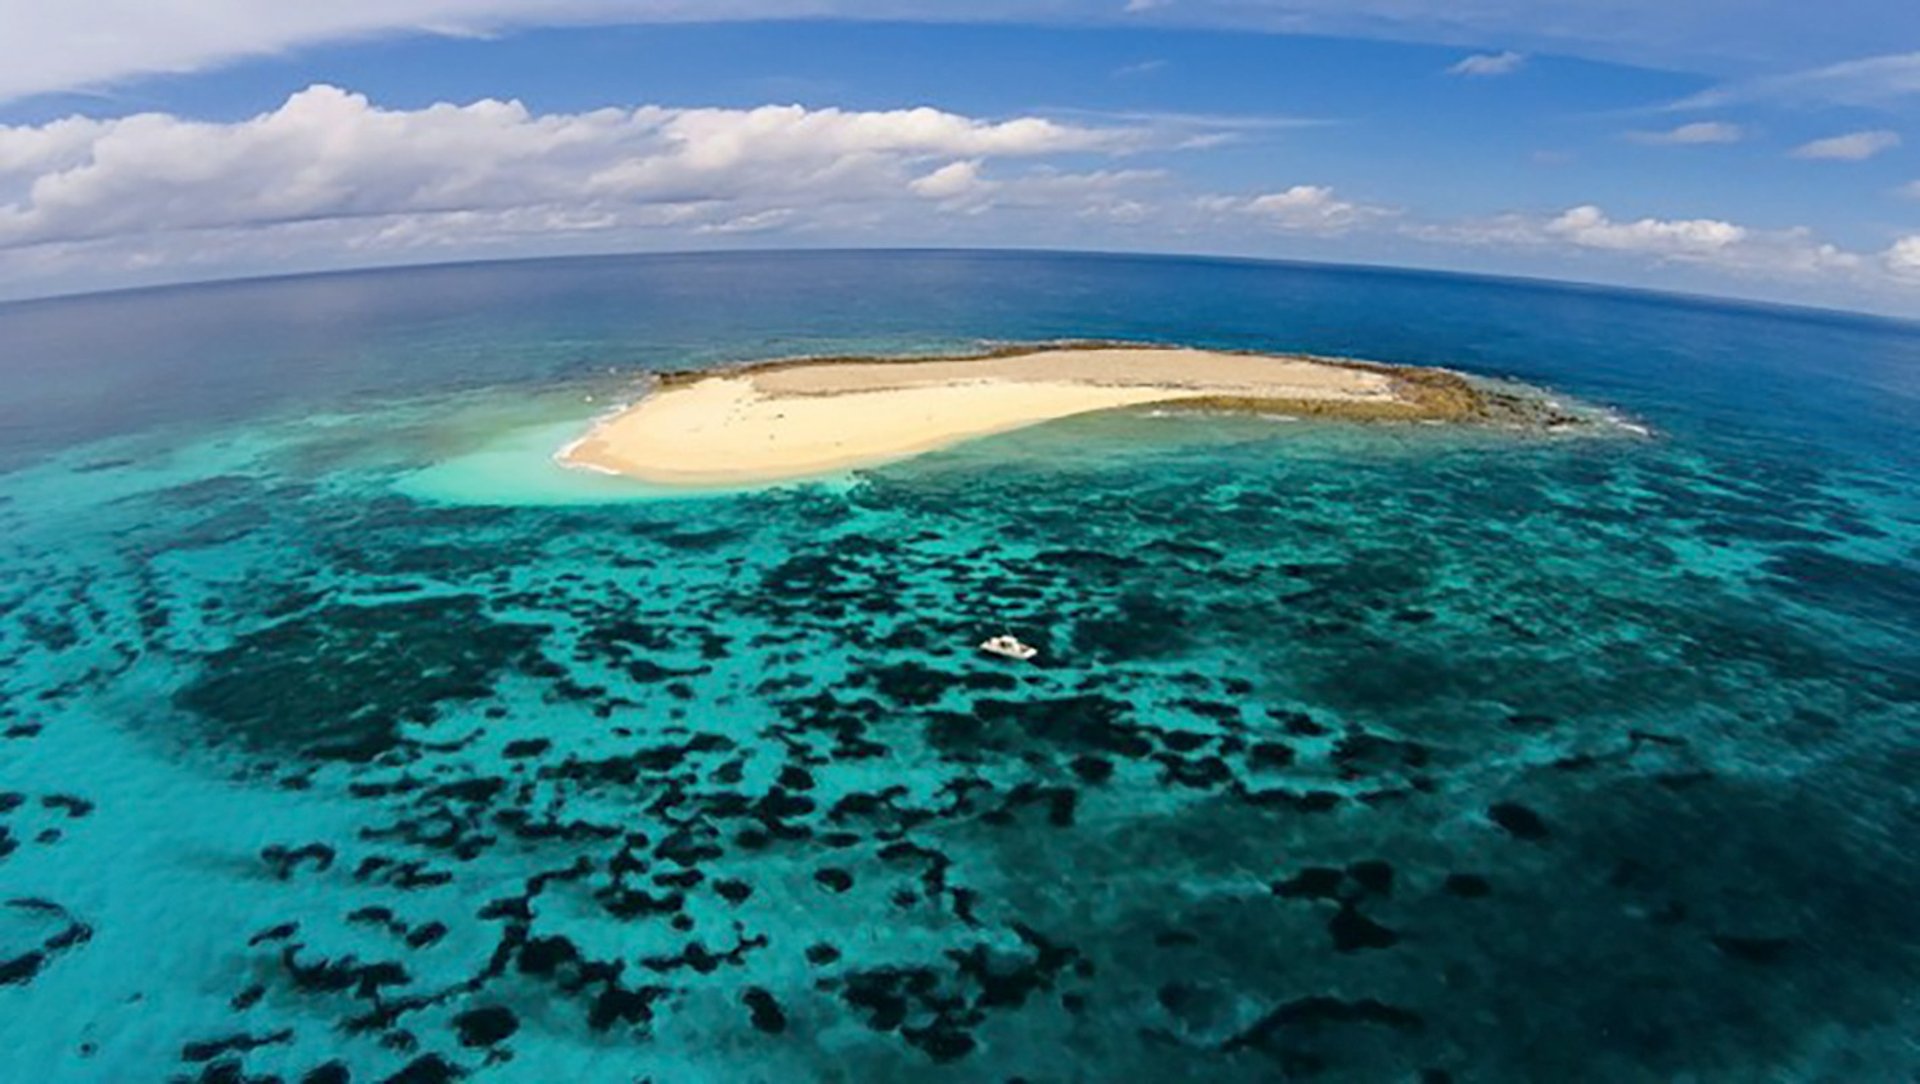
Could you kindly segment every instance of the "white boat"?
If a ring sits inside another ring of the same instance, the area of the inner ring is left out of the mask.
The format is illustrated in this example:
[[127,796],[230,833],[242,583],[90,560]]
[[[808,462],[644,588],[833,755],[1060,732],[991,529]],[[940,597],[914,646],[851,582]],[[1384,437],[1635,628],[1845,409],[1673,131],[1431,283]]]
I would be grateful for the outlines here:
[[1021,661],[1030,661],[1038,655],[1038,649],[1021,641],[1008,633],[984,640],[978,647],[981,651]]

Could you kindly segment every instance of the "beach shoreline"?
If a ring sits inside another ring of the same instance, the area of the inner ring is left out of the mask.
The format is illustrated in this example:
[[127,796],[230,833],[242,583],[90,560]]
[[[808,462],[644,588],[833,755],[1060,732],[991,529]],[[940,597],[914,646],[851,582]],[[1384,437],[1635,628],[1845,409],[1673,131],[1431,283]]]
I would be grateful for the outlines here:
[[562,464],[676,488],[730,487],[806,479],[895,461],[971,440],[1081,414],[1159,405],[1362,421],[1464,422],[1493,420],[1516,409],[1507,397],[1448,370],[1319,357],[1120,344],[1076,342],[1003,348],[976,355],[923,358],[842,357],[782,360],[712,370],[665,373],[654,378],[646,394],[624,409],[604,415],[554,457]]

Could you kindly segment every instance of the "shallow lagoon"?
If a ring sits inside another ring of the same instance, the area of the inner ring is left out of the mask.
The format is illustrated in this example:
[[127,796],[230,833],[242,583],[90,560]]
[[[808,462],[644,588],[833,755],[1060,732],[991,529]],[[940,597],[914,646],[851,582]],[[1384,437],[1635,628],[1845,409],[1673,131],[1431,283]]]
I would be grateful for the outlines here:
[[[1920,919],[1913,762],[1920,678],[1920,503],[1915,500],[1920,331],[1909,325],[1488,281],[1271,265],[1014,255],[814,254],[571,261],[286,280],[0,307],[0,350],[14,395],[0,410],[0,829],[0,1077],[68,1080],[298,1078],[551,1080],[1192,1079],[1890,1079],[1911,1076]],[[791,353],[918,351],[1070,334],[1356,355],[1521,378],[1619,409],[1655,434],[1594,439],[1143,414],[1074,419],[819,485],[669,500],[568,479],[538,453],[655,370]],[[1041,666],[1005,666],[969,649],[1004,626],[1044,648]]]

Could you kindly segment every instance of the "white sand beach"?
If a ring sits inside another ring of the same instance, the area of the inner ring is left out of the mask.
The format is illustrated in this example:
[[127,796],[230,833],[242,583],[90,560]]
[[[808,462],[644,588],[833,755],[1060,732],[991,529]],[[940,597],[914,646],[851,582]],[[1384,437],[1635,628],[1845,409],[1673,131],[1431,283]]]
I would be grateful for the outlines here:
[[769,365],[665,384],[631,407],[602,421],[560,455],[562,462],[664,485],[693,487],[736,486],[801,478],[892,461],[966,440],[1079,414],[1148,404],[1207,399],[1374,404],[1402,402],[1399,382],[1387,372],[1298,357],[1245,355],[1185,349],[1095,347],[1045,350],[977,359],[916,361],[833,361]]

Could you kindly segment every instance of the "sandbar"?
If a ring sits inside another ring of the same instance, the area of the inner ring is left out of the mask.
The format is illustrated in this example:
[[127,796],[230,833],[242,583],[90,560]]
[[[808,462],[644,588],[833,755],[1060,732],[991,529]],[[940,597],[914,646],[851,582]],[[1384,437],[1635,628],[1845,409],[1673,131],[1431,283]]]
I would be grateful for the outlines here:
[[1156,404],[1180,404],[1362,419],[1453,420],[1475,413],[1481,404],[1468,383],[1453,372],[1310,357],[1135,346],[1085,345],[1011,349],[980,357],[921,359],[826,359],[769,363],[726,370],[666,375],[638,402],[601,420],[556,457],[564,464],[676,487],[730,487],[801,479],[890,462],[964,441],[1080,414]]

